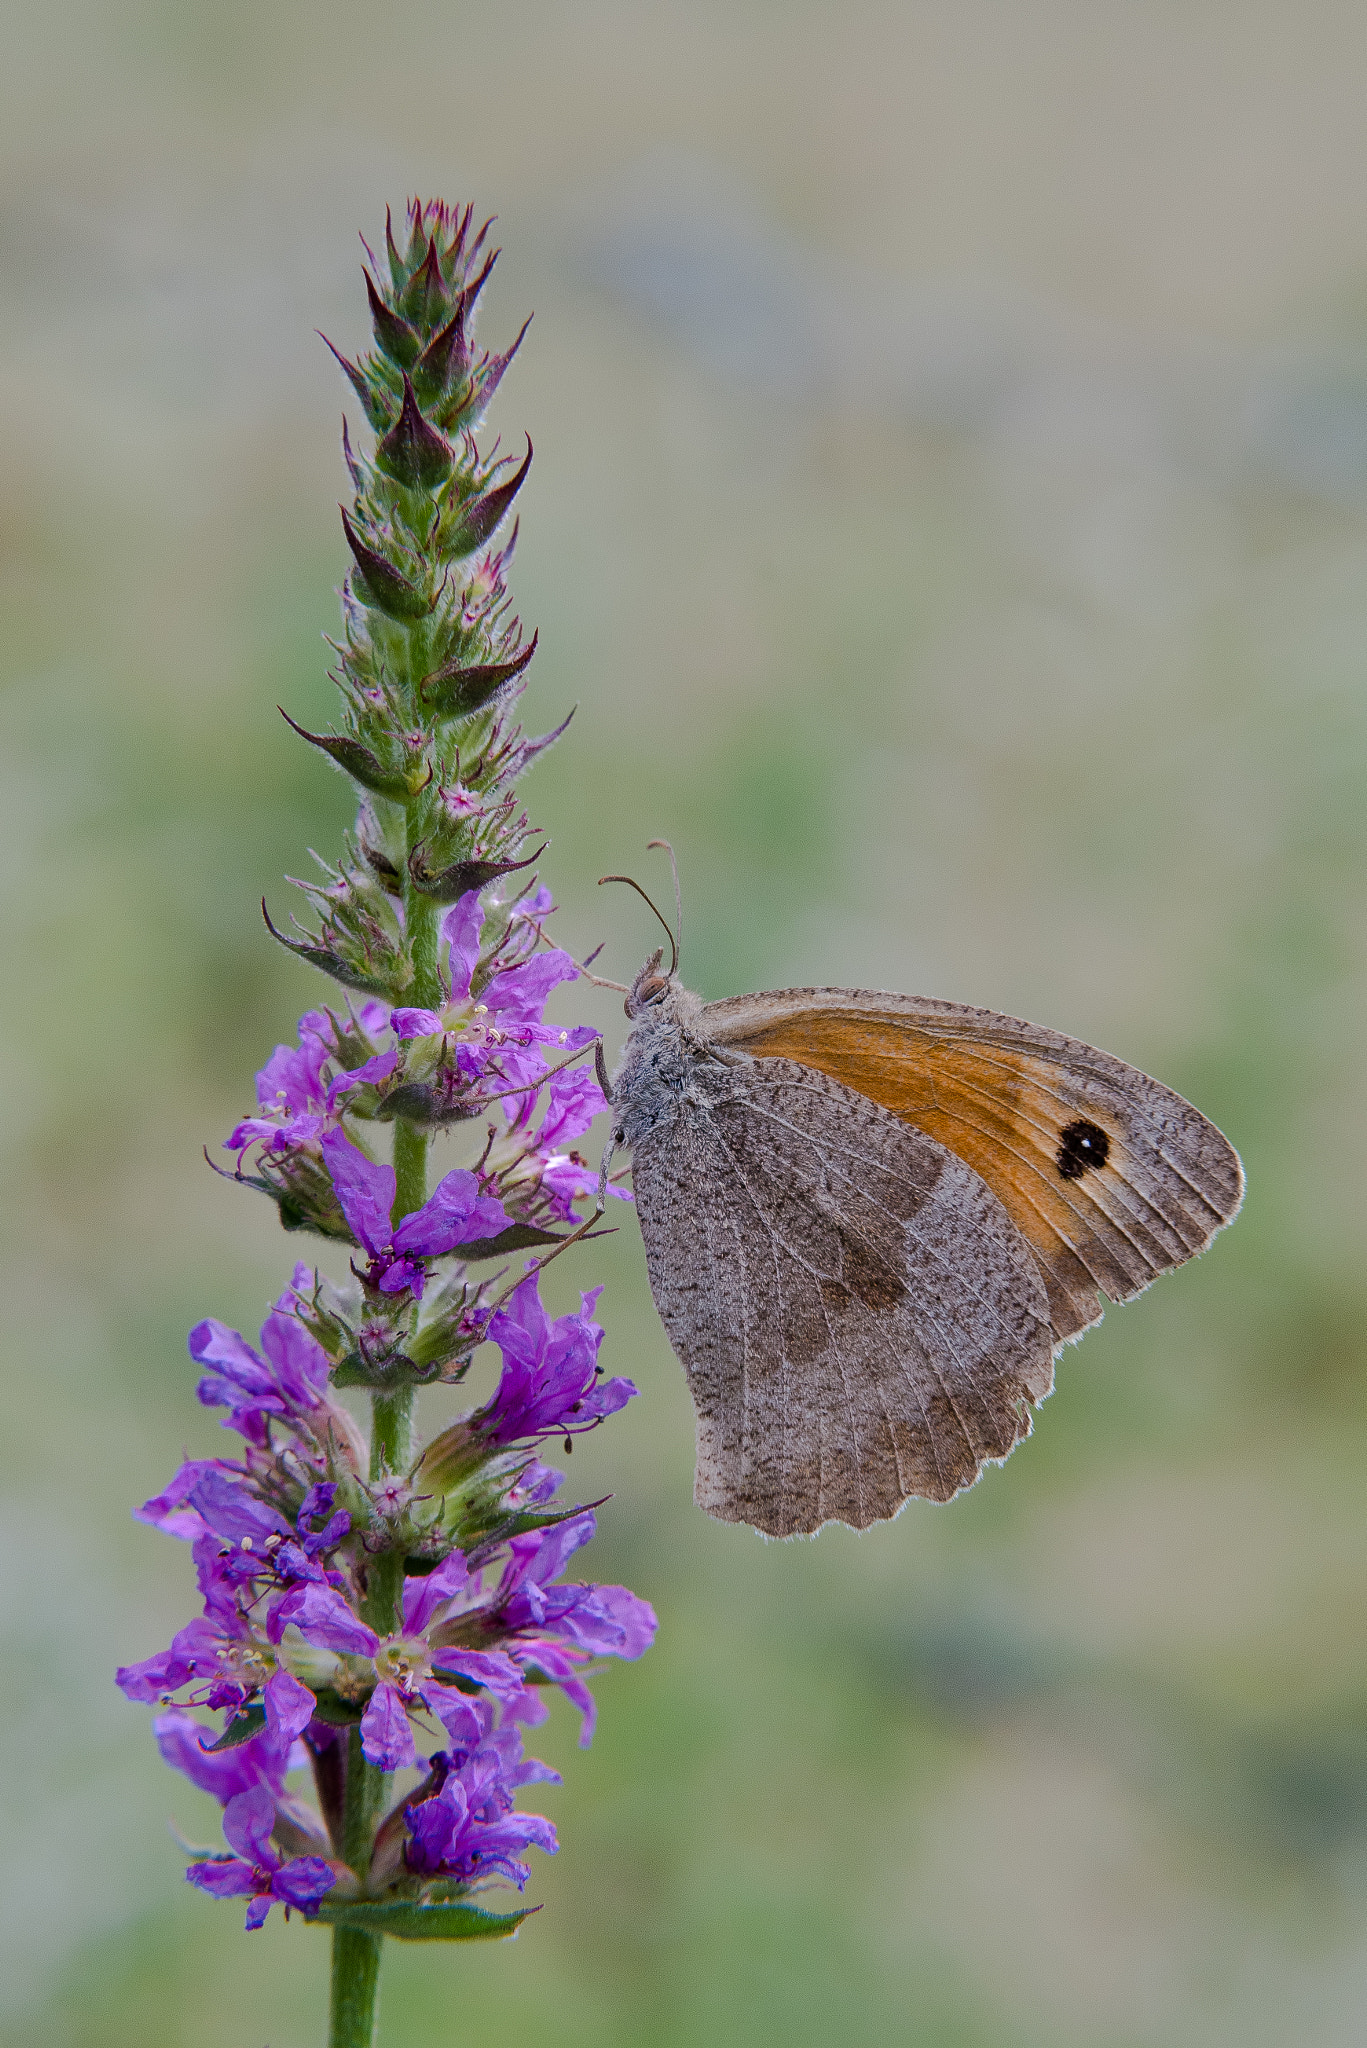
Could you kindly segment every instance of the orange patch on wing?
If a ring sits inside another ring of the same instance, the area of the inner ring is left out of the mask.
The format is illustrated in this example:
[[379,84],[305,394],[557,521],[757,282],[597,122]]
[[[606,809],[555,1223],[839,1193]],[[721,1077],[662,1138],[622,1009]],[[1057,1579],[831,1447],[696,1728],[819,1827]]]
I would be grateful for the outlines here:
[[1060,1095],[1052,1063],[1020,1049],[964,1036],[946,1037],[900,1018],[825,1009],[776,1019],[744,1034],[727,1032],[727,1043],[757,1056],[785,1056],[833,1077],[935,1139],[973,1168],[990,1187],[1032,1249],[1048,1291],[1056,1339],[1075,1336],[1100,1318],[1099,1286],[1115,1299],[1125,1298],[1175,1261],[1155,1240],[1126,1196],[1126,1133],[1116,1117],[1089,1104],[1082,1113],[1106,1132],[1111,1145],[1106,1167],[1075,1180],[1062,1177],[1057,1163],[1064,1130],[1079,1117],[1079,1104]]

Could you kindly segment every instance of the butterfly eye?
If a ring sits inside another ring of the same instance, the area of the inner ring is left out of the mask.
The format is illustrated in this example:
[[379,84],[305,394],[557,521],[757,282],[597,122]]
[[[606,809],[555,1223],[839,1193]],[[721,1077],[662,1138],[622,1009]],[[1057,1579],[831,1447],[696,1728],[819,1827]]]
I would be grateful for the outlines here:
[[669,992],[670,981],[667,976],[651,972],[648,967],[637,979],[624,1005],[625,1014],[632,1019],[645,1009],[661,1002]]

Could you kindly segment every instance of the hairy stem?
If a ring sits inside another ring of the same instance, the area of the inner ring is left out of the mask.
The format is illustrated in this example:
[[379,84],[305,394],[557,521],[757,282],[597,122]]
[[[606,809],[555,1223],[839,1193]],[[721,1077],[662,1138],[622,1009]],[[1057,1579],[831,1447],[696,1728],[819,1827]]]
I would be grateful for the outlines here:
[[[382,1939],[368,1932],[338,1927],[333,1930],[330,2048],[371,2048],[374,2036],[376,1995]],[[348,1730],[345,1801],[342,1825],[342,1855],[363,1885],[368,1875],[377,1818],[384,1805],[387,1789],[386,1773],[368,1763],[363,1752],[360,1727],[353,1726]]]
[[338,1927],[333,1930],[329,2048],[372,2048],[375,2032],[376,2002],[382,1938],[362,1930]]

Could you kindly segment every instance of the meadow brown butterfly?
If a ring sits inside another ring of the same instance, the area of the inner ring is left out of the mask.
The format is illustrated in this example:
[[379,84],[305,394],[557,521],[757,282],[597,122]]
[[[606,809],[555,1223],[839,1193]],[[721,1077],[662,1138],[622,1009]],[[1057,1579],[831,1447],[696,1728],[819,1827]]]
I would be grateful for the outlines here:
[[933,999],[835,988],[800,988],[703,1002],[677,982],[677,940],[667,972],[657,950],[626,993],[631,1032],[610,1089],[614,1146],[628,1147],[654,1302],[687,1375],[697,1415],[696,1503],[711,1514],[779,1537],[812,1532],[831,1520],[859,1528],[893,1517],[912,1496],[946,1502],[1031,1432],[1030,1408],[1051,1393],[1056,1351],[1100,1320],[1105,1301],[1125,1301],[1204,1248],[1238,1210],[1244,1185],[1239,1157],[1219,1130],[1186,1101],[1145,1074],[1086,1044],[995,1012]]

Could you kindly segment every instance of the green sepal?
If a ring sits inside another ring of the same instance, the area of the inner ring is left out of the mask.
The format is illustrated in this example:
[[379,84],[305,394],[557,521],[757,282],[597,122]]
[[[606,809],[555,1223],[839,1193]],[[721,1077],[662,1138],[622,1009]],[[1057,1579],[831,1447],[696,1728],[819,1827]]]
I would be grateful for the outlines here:
[[371,750],[350,735],[315,734],[302,727],[278,706],[285,720],[298,735],[323,752],[354,781],[367,790],[396,802],[405,803],[431,779],[431,768],[425,764],[416,783],[407,771],[386,768]]
[[316,1690],[314,1716],[332,1726],[343,1727],[360,1724],[364,1711],[364,1703],[357,1704],[345,1699],[332,1688],[324,1687]]
[[383,387],[371,382],[360,365],[349,362],[325,336],[320,336],[344,372],[360,400],[369,425],[377,433],[383,433],[390,425],[392,416]]
[[221,1177],[238,1185],[263,1193],[277,1205],[282,1227],[287,1231],[304,1231],[330,1240],[355,1244],[355,1239],[339,1207],[335,1208],[335,1220],[323,1213],[310,1209],[300,1195],[280,1187],[263,1176],[247,1174],[239,1170],[230,1172],[218,1166],[206,1151],[204,1155],[212,1170]]
[[437,1376],[437,1366],[419,1366],[403,1353],[393,1353],[382,1365],[368,1366],[358,1352],[352,1352],[333,1369],[330,1376],[333,1386],[362,1386],[387,1392],[393,1391],[401,1387],[428,1384]]
[[265,1728],[267,1720],[266,1708],[259,1703],[240,1709],[214,1742],[200,1745],[206,1754],[221,1752],[237,1747],[251,1739]]
[[317,1921],[408,1941],[505,1939],[515,1934],[522,1923],[540,1907],[531,1907],[508,1914],[497,1914],[463,1902],[421,1904],[410,1900],[321,1903],[317,1915]]
[[537,1510],[521,1510],[478,1532],[476,1540],[482,1549],[492,1549],[516,1536],[537,1532],[554,1527],[587,1511],[602,1507],[611,1496],[605,1496],[597,1501],[555,1509]]

